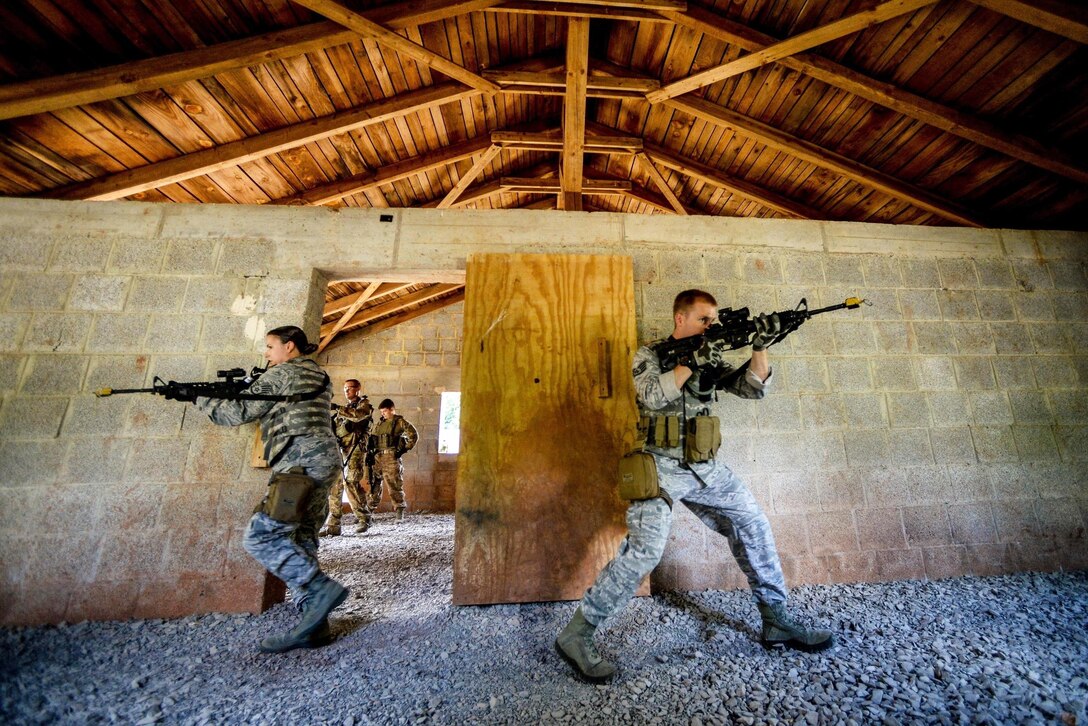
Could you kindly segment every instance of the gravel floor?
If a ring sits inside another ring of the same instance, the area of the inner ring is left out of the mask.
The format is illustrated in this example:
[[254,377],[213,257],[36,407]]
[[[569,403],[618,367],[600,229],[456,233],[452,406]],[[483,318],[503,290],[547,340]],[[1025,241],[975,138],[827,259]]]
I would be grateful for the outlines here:
[[299,724],[442,723],[824,724],[1043,723],[1084,724],[1088,681],[1088,572],[868,585],[805,587],[792,591],[797,613],[832,626],[840,642],[833,651],[816,655],[768,653],[756,643],[757,612],[746,592],[669,593],[635,600],[597,638],[604,652],[622,667],[610,686],[591,686],[575,681],[552,649],[553,638],[573,610],[572,604],[451,608],[452,515],[414,515],[398,525],[384,514],[370,533],[327,539],[321,555],[327,571],[352,586],[353,596],[334,616],[335,642],[327,647],[274,656],[258,653],[254,644],[264,635],[292,626],[297,616],[284,604],[260,616],[222,616],[0,630],[0,721],[4,723],[254,723]]

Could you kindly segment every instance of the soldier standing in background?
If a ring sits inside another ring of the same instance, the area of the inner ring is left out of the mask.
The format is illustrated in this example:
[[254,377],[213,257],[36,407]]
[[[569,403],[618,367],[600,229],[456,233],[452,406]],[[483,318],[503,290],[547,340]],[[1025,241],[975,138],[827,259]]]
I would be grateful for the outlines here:
[[382,400],[379,405],[381,419],[373,429],[372,434],[375,446],[375,466],[379,469],[381,480],[373,479],[371,504],[375,508],[380,501],[383,483],[389,485],[391,499],[394,503],[397,521],[403,521],[406,504],[403,488],[403,466],[400,458],[415,446],[418,436],[415,427],[402,416],[396,414],[394,402],[388,398]]
[[341,534],[342,500],[345,488],[349,503],[358,520],[357,533],[366,532],[370,525],[371,513],[367,505],[367,495],[362,486],[364,479],[370,487],[369,467],[367,461],[367,446],[373,408],[366,395],[360,395],[361,385],[357,379],[349,379],[344,382],[344,393],[348,403],[344,405],[332,404],[333,426],[339,446],[343,463],[343,478],[337,481],[329,491],[329,514],[319,534],[323,536],[337,536]]

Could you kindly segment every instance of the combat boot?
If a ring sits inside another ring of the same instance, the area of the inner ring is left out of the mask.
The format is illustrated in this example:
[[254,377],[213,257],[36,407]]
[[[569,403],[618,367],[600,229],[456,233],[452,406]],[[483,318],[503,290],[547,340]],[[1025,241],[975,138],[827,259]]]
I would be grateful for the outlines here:
[[361,520],[358,524],[355,529],[355,533],[364,533],[368,531],[370,527],[370,523],[365,520]]
[[791,648],[807,652],[819,652],[831,647],[834,643],[833,634],[829,631],[824,629],[808,628],[795,620],[787,613],[785,603],[778,603],[770,605],[760,603],[758,607],[762,621],[761,643],[766,649]]
[[578,676],[591,683],[607,682],[616,672],[615,666],[602,658],[595,646],[593,639],[596,628],[584,618],[582,608],[578,607],[570,621],[558,636],[555,642],[555,648],[561,656],[575,671]]
[[396,510],[395,517],[395,522],[403,522],[405,515],[405,508],[400,508]]
[[330,524],[322,527],[318,533],[320,537],[333,536],[337,536],[341,535],[341,526],[337,524],[337,525]]
[[298,625],[290,631],[263,639],[258,647],[262,652],[277,653],[305,647],[316,647],[327,642],[330,636],[327,615],[346,600],[349,591],[334,580],[320,573],[307,587],[311,591],[305,602],[302,618]]
[[259,645],[259,650],[268,653],[275,653],[284,652],[298,648],[312,648],[321,647],[332,642],[331,630],[327,617],[318,626],[311,636],[304,638],[298,636],[294,630],[263,639]]

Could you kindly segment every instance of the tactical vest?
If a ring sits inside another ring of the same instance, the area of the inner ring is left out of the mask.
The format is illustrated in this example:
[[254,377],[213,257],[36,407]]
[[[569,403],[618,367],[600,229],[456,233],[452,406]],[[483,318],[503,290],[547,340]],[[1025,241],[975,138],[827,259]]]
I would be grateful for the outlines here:
[[274,393],[286,395],[299,394],[321,389],[322,393],[312,400],[293,402],[276,402],[268,413],[260,418],[265,460],[272,464],[288,445],[292,437],[307,435],[333,435],[328,413],[333,395],[330,379],[312,359],[298,357],[279,364],[276,368],[283,367],[286,378]]
[[373,428],[372,433],[376,441],[376,447],[378,451],[385,449],[392,449],[396,448],[403,434],[403,428],[399,423],[404,420],[402,415],[396,414],[390,419],[383,419]]

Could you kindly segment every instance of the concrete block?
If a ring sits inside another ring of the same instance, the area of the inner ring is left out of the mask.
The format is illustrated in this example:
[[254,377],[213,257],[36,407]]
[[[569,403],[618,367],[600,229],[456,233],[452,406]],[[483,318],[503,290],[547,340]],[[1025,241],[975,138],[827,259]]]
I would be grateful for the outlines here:
[[828,386],[826,365],[822,359],[815,359],[793,358],[776,364],[776,370],[783,377],[776,382],[780,391],[796,393],[801,392],[824,392],[828,390]]
[[898,262],[894,257],[886,256],[869,256],[862,259],[862,267],[865,283],[867,289],[878,288],[898,288],[903,286],[903,281]]
[[917,507],[906,507],[902,510],[905,533],[909,547],[916,548],[952,544],[951,529],[946,509],[943,505],[933,505]]
[[166,539],[158,531],[124,531],[103,541],[96,578],[100,580],[121,580],[139,577],[141,574],[160,571]]
[[956,346],[951,324],[946,322],[914,322],[910,324],[913,334],[913,338],[915,342],[915,349],[918,353],[925,354],[947,355],[956,351]]
[[974,423],[985,425],[1013,424],[1013,415],[1007,394],[1003,391],[970,391],[968,395],[971,403]]
[[980,315],[973,290],[941,290],[936,292],[943,320],[979,320]]
[[[18,496],[25,500],[27,495],[23,490],[29,487],[49,485],[57,481],[68,446],[68,442],[53,439],[36,441],[18,440],[6,436],[0,443],[0,459],[4,468],[4,480],[0,488],[0,492],[7,488],[19,490]],[[6,519],[8,510],[0,511],[0,524]],[[46,494],[47,499],[52,494]]]
[[981,258],[974,261],[975,266],[981,288],[1012,289],[1018,288],[1017,280],[1009,260],[993,258]]
[[1029,325],[1018,323],[990,323],[990,330],[997,353],[1006,355],[1011,354],[1034,354],[1034,346],[1031,338]]
[[776,546],[781,556],[786,557],[808,554],[810,550],[807,534],[807,525],[809,518],[802,515],[792,515],[772,514],[768,516],[774,536]]
[[879,352],[871,323],[865,322],[843,321],[834,321],[832,326],[837,348],[844,355],[866,355]]
[[830,359],[826,362],[831,389],[835,391],[864,391],[871,390],[873,386],[870,368],[867,362],[850,359]]
[[[732,287],[736,302],[736,308],[747,307],[752,315],[776,311],[782,307],[778,302],[775,286],[737,284]],[[789,305],[792,309],[793,302]]]
[[854,430],[846,437],[845,442],[846,457],[851,467],[863,466],[884,465],[888,463],[888,449],[887,431],[880,429],[875,430]]
[[1017,319],[1024,321],[1052,321],[1056,318],[1050,296],[1044,292],[1021,292],[1011,296]]
[[993,499],[993,490],[989,467],[973,464],[951,465],[946,468],[949,481],[949,490],[945,497],[947,501],[965,502],[974,501],[989,501]]
[[973,262],[969,259],[942,259],[937,261],[943,287],[947,289],[977,289],[979,285],[978,277]]
[[147,273],[155,273],[161,269],[167,246],[167,242],[157,239],[141,238],[139,239],[121,239],[116,242],[111,253],[107,266],[107,271],[112,272]]
[[148,395],[138,397],[132,401],[125,411],[123,423],[125,432],[130,435],[139,436],[169,436],[178,435],[186,409],[182,406],[168,401],[158,396]]
[[[168,241],[163,268],[166,272],[177,275],[212,275],[215,271],[221,245],[218,239],[175,239]],[[164,229],[164,237],[170,237]]]
[[[741,220],[725,217],[677,217],[669,215],[609,215],[621,221],[625,246],[635,246],[643,243],[673,245],[681,242],[696,247],[725,248],[742,246],[747,247],[768,247],[820,252],[823,248],[823,237],[819,223],[810,221],[761,219],[755,224],[737,224]],[[569,219],[569,213],[549,212],[537,212],[536,214],[567,214]],[[542,218],[532,224],[547,223],[551,220]],[[589,218],[606,216],[593,213]],[[551,226],[560,227],[565,225],[552,223]]]
[[149,316],[133,314],[96,314],[86,346],[87,352],[114,353],[130,352],[135,353],[142,350],[149,323]]
[[1050,295],[1056,320],[1071,322],[1081,322],[1088,319],[1088,294],[1073,292],[1057,292]]
[[980,462],[987,463],[1018,460],[1018,455],[1010,426],[973,426],[972,431],[977,457]]
[[814,473],[818,489],[820,507],[825,511],[851,511],[865,506],[865,494],[860,475],[856,470],[834,470]]
[[1008,392],[1009,400],[1015,422],[1019,424],[1050,424],[1055,420],[1048,403],[1046,395],[1042,391],[1026,390],[1014,390]]
[[1077,499],[1042,499],[1035,502],[1036,513],[1040,529],[1047,537],[1052,537],[1064,546],[1068,546],[1078,540],[1082,540],[1085,535],[1085,526],[1079,510],[1079,503]]
[[808,394],[800,396],[801,412],[803,428],[807,430],[844,430],[850,427],[851,423],[846,414],[842,398],[835,394],[824,395],[820,394],[812,395]]
[[832,255],[824,258],[825,270],[825,277],[829,286],[844,285],[853,288],[859,288],[865,285],[865,281],[860,258],[853,256]]
[[890,321],[879,321],[872,324],[878,350],[885,354],[900,354],[909,352],[913,346],[911,325],[902,322]]
[[215,373],[204,356],[196,355],[154,355],[147,365],[148,381],[156,375],[166,381],[172,380],[186,382],[198,381],[208,379]]
[[924,559],[922,551],[917,549],[904,549],[902,550],[884,550],[876,551],[878,575],[882,581],[894,581],[916,579],[921,579],[925,577],[925,570]]
[[63,309],[66,303],[75,277],[67,274],[29,273],[21,273],[14,276],[10,297],[7,304],[7,309],[13,311],[33,311],[37,312]]
[[1033,364],[1033,359],[1029,357],[1015,357],[999,356],[992,360],[993,369],[995,373],[998,386],[1003,389],[1036,388],[1036,381]]
[[1088,461],[1088,426],[1056,426],[1054,430],[1063,461]]
[[134,439],[125,474],[125,481],[178,481],[182,476],[190,444],[189,439],[160,438]]
[[11,440],[20,439],[29,439],[52,438],[58,435],[69,401],[68,397],[15,396],[6,400],[0,410],[0,437]]
[[694,252],[680,253],[666,252],[662,251],[656,254],[659,277],[657,283],[666,287],[679,285],[677,291],[707,282],[703,256]]
[[[132,440],[109,437],[92,437],[74,440],[62,462],[55,469],[59,476],[59,480],[76,484],[111,484],[120,480],[124,473],[125,467],[132,444]],[[114,427],[119,428],[120,424],[115,422]]]
[[820,511],[819,496],[817,483],[811,473],[801,472],[795,474],[773,477],[770,483],[770,493],[773,504],[773,511],[778,514],[793,514]]
[[98,398],[90,396],[77,396],[72,399],[64,425],[65,436],[110,436],[120,434],[123,430],[124,422],[128,408],[135,400],[131,397],[120,397]]
[[126,276],[110,275],[82,275],[77,278],[71,292],[68,302],[68,310],[114,311],[120,311],[124,309],[126,296],[132,279]]
[[951,255],[982,256],[1000,256],[1002,252],[1000,239],[995,231],[963,228],[854,223],[830,222],[825,224],[828,252],[843,252],[910,255],[926,257]]
[[779,356],[790,350],[799,355],[833,355],[837,353],[833,330],[829,321],[816,319],[806,323],[783,342],[775,346],[771,353],[772,356]]
[[890,425],[896,428],[914,428],[931,426],[927,404],[926,394],[919,392],[909,392],[907,393],[887,393],[886,398],[888,409]]
[[1001,575],[1011,572],[1012,568],[1007,546],[1003,544],[983,544],[979,545],[967,545],[965,559],[969,573],[980,577]]
[[941,281],[936,259],[899,259],[900,272],[903,282],[903,286],[909,288],[941,288]]
[[48,268],[51,272],[70,272],[103,271],[108,261],[113,245],[112,239],[99,239],[77,238],[79,239],[59,240],[54,249]]
[[125,531],[156,531],[160,533],[168,531],[172,525],[169,515],[160,519],[159,513],[167,485],[161,482],[118,484],[100,488],[98,498],[102,503],[102,518],[104,522],[114,523]]
[[1056,462],[1038,462],[1025,465],[1034,483],[1034,489],[1041,498],[1083,498],[1084,492],[1084,482],[1088,480],[1088,467],[1078,464],[1063,464]]
[[1079,354],[1084,354],[1088,353],[1088,324],[1084,323],[1072,323],[1068,325],[1068,335],[1074,351]]
[[993,389],[996,384],[992,363],[993,358],[976,356],[958,356],[953,359],[959,387],[963,389]]
[[874,359],[871,363],[874,377],[874,382],[876,390],[895,391],[906,391],[918,389],[918,382],[915,375],[912,358],[906,357],[883,357]]
[[1060,457],[1053,433],[1049,426],[1014,426],[1013,434],[1020,459],[1024,461],[1058,461]]
[[1074,352],[1074,348],[1068,336],[1068,325],[1060,323],[1036,322],[1029,327],[1032,341],[1037,352],[1048,354],[1054,353],[1061,354]]
[[655,256],[651,253],[635,253],[631,255],[632,259],[635,283],[644,282],[653,283],[659,281],[659,273],[657,269],[657,264]]
[[217,271],[221,275],[256,276],[267,275],[272,268],[275,249],[274,243],[266,239],[251,240],[247,239],[240,240],[232,239],[224,242]]
[[930,429],[930,436],[935,460],[938,465],[951,464],[975,463],[977,460],[969,427],[962,427],[947,427]]
[[962,354],[983,354],[995,352],[995,344],[989,324],[978,322],[958,322],[951,325],[957,349]]
[[965,425],[971,423],[972,418],[966,393],[953,391],[927,393],[927,397],[929,405],[931,419],[935,426],[946,426]]
[[953,363],[951,359],[946,356],[938,356],[934,357],[914,357],[912,361],[916,370],[915,377],[918,383],[918,388],[922,390],[946,390],[955,389],[957,385]]
[[2,313],[0,317],[0,351],[13,351],[20,350],[20,345],[31,322],[31,315],[27,313]]
[[841,396],[845,415],[852,429],[865,428],[879,428],[887,426],[888,421],[883,394],[849,394]]
[[1073,389],[1069,390],[1054,390],[1047,393],[1054,414],[1054,418],[1057,423],[1076,425],[1088,422],[1088,391],[1080,389]]
[[1030,233],[1034,238],[1037,245],[1037,250],[1041,251],[1043,256],[1050,258],[1063,258],[1084,260],[1087,256],[1084,247],[1086,239],[1086,233],[1079,231],[1053,230],[1036,230]]
[[204,317],[198,349],[203,352],[216,353],[234,352],[239,353],[253,353],[263,341],[266,330],[274,326],[265,327],[258,318],[237,316],[215,316],[209,315]]
[[979,544],[992,543],[996,541],[997,536],[991,504],[987,502],[957,505],[951,505],[947,508],[951,524],[953,541],[958,544]]
[[144,350],[154,353],[191,353],[196,351],[201,337],[202,320],[199,316],[183,315],[156,314],[151,316],[147,331],[147,336]]
[[[702,256],[702,271],[709,286],[722,286],[729,287],[744,280],[740,265],[740,255],[723,250]],[[718,301],[720,305],[733,305],[733,300],[723,298]]]
[[1050,274],[1050,270],[1044,262],[1037,260],[1013,260],[1013,268],[1018,287],[1023,291],[1028,293],[1051,289],[1055,286]]
[[785,283],[793,285],[809,285],[820,286],[826,283],[823,267],[823,258],[819,255],[787,255],[782,258],[783,278]]
[[760,254],[747,254],[740,257],[742,279],[752,284],[767,284],[778,285],[784,282],[782,267],[780,258],[776,255],[762,253]]
[[834,553],[855,551],[859,550],[856,530],[852,512],[818,512],[807,515],[807,521],[811,551],[817,555],[829,555]]
[[30,395],[72,395],[79,391],[84,374],[88,366],[88,357],[73,355],[48,355],[40,354],[29,357],[21,389],[22,393]]
[[287,317],[295,322],[283,324],[301,325],[304,313],[309,303],[312,281],[308,278],[291,279],[285,278],[270,278],[265,281],[263,295],[258,299],[256,308],[259,313],[289,313]]
[[132,288],[125,306],[125,310],[130,313],[141,312],[178,312],[181,308],[189,278],[181,277],[153,276],[139,276],[134,278]]
[[1011,321],[1016,319],[1015,307],[1013,302],[1014,298],[1021,297],[1024,293],[999,290],[982,290],[975,293],[975,299],[982,319],[992,321]]
[[1086,277],[1086,263],[1082,261],[1052,261],[1047,263],[1055,288],[1061,290],[1083,290],[1088,289],[1088,277]]
[[937,320],[942,317],[936,290],[898,290],[898,296],[899,304],[904,318],[911,320]]
[[1008,464],[999,464],[988,467],[992,484],[994,489],[996,500],[1027,499],[1034,499],[1040,496],[1038,484],[1052,476],[1057,467],[1052,464],[1026,462]]
[[956,545],[945,547],[927,547],[923,549],[926,577],[931,580],[937,580],[961,576],[968,573],[967,556],[966,547]]
[[18,388],[22,370],[27,359],[26,357],[13,355],[0,355],[0,395],[13,392]]
[[[841,433],[837,432],[804,432],[802,433],[780,433],[761,435],[753,455],[755,466],[761,471],[786,471],[809,470],[832,467],[844,467],[846,462]],[[733,467],[746,459],[742,451],[735,455],[727,453],[726,459]],[[742,444],[745,440],[737,438],[737,443]]]
[[52,254],[54,242],[50,235],[26,235],[6,228],[7,221],[5,218],[5,228],[0,228],[0,269],[7,270],[16,270],[43,271]]
[[888,459],[889,463],[911,466],[933,463],[933,455],[927,429],[893,429],[888,432]]

